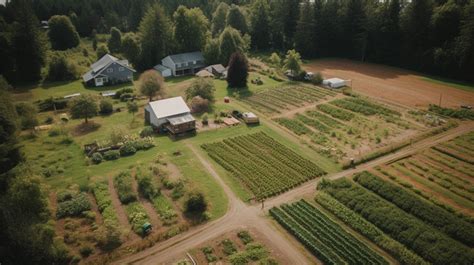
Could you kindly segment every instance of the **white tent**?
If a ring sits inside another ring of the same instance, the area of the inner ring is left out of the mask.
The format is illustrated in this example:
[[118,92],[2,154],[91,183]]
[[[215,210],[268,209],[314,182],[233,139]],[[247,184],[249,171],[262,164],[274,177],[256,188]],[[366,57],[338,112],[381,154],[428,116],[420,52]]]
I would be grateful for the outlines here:
[[342,79],[338,78],[329,78],[331,79],[326,79],[322,81],[323,85],[333,88],[339,88],[345,86],[346,86],[346,81]]

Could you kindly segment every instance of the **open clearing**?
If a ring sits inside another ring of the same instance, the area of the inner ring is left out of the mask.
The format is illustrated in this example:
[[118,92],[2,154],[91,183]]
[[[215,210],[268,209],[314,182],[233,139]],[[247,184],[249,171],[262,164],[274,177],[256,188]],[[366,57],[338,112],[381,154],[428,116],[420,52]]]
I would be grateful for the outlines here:
[[474,105],[474,92],[458,89],[455,85],[450,86],[445,83],[428,81],[421,76],[414,72],[397,68],[375,64],[365,63],[342,59],[322,59],[312,61],[304,66],[305,70],[315,72],[321,72],[325,78],[337,77],[352,80],[353,90],[375,98],[391,101],[400,104],[413,107],[426,107],[430,104],[438,104],[440,99],[440,95],[442,95],[442,107],[458,107],[464,104]]

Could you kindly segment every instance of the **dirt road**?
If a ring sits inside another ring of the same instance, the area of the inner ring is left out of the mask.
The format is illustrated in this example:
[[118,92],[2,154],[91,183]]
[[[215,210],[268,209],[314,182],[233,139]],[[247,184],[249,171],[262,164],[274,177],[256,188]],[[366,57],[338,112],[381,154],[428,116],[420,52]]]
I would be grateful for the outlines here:
[[411,107],[425,107],[431,104],[438,104],[441,96],[442,107],[458,107],[463,104],[474,105],[474,92],[470,92],[455,88],[446,85],[423,80],[422,76],[410,71],[398,68],[381,65],[360,62],[342,59],[323,59],[314,61],[303,66],[304,70],[315,72],[321,72],[325,78],[337,77],[352,80],[352,85],[354,90],[368,96],[392,102]]
[[[217,173],[209,162],[191,144],[187,143],[189,147],[211,175],[223,188],[229,199],[229,209],[225,216],[217,220],[192,229],[187,232],[160,243],[148,249],[115,262],[115,264],[168,264],[183,255],[186,251],[195,247],[224,233],[240,228],[250,227],[259,231],[272,243],[269,247],[286,256],[295,264],[304,264],[319,263],[315,258],[305,251],[301,251],[302,245],[294,239],[283,235],[273,226],[273,222],[267,218],[265,212],[260,209],[260,205],[248,205],[239,200]],[[466,122],[455,128],[416,143],[409,147],[359,166],[354,169],[347,170],[327,176],[330,179],[335,179],[350,175],[393,160],[400,158],[474,130],[474,122]],[[302,197],[314,194],[316,185],[319,180],[313,180],[299,187],[266,201],[265,206],[266,211],[272,207],[298,199]]]

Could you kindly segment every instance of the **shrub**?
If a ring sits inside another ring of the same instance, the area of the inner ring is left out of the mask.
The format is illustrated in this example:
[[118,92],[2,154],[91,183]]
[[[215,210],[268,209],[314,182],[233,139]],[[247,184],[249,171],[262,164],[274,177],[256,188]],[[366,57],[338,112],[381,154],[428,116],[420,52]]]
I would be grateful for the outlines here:
[[249,231],[242,231],[238,232],[238,236],[242,241],[245,245],[246,245],[251,242],[253,241],[253,239],[249,233],[247,232]]
[[103,156],[104,159],[109,161],[111,160],[115,160],[119,158],[120,156],[120,152],[117,150],[108,150],[110,151],[106,151]]
[[87,245],[86,246],[82,246],[79,251],[81,255],[81,256],[86,257],[87,257],[93,253],[93,250],[91,246]]
[[118,90],[114,96],[115,99],[120,99],[122,94],[128,93],[133,95],[134,91],[133,87],[125,87],[127,88],[123,88],[119,90]]
[[186,91],[186,99],[188,100],[198,96],[209,101],[210,102],[214,102],[215,99],[214,96],[215,89],[213,80],[208,78],[197,78]]
[[104,157],[100,154],[102,153],[96,152],[92,155],[91,159],[94,164],[100,164],[102,162],[103,158]]
[[436,105],[430,104],[429,107],[429,111],[435,112],[435,113],[446,116],[461,119],[465,119],[474,120],[474,111],[469,109],[456,109],[444,108]]
[[148,175],[139,175],[141,176],[137,176],[138,186],[138,190],[143,197],[149,200],[153,200],[152,199],[159,194],[159,192],[152,181],[150,176]]
[[46,80],[51,81],[65,81],[72,80],[76,79],[79,74],[76,65],[68,60],[65,56],[59,55],[53,55],[50,60],[48,67],[48,71],[47,75]]
[[133,94],[131,93],[123,93],[125,94],[121,94],[120,99],[120,101],[125,102],[129,100],[133,99]]
[[57,193],[56,198],[57,202],[63,202],[69,200],[71,200],[73,197],[77,192],[69,190],[64,190]]
[[199,192],[191,192],[188,197],[185,203],[185,209],[186,213],[193,215],[202,215],[207,209],[208,205],[203,193]]
[[208,115],[206,112],[202,117],[202,124],[204,125],[208,125]]
[[121,146],[119,150],[120,154],[120,156],[129,156],[135,154],[137,150],[136,149],[133,143],[129,142],[128,142]]
[[319,85],[321,84],[323,80],[322,76],[320,72],[318,72],[311,78],[310,82],[315,85]]
[[30,103],[23,102],[15,105],[16,111],[17,112],[20,119],[21,127],[23,129],[31,129],[38,125],[38,120],[36,116],[36,115],[38,111],[36,107]]
[[191,107],[191,111],[194,113],[200,113],[205,112],[209,110],[209,102],[207,99],[203,99],[203,98],[199,96],[196,96],[192,98],[190,102]]
[[142,226],[147,222],[149,222],[149,219],[144,208],[143,207],[140,203],[134,202],[135,203],[131,203],[125,207],[129,221],[132,226],[133,231],[139,235],[143,235]]
[[114,249],[121,245],[122,244],[121,237],[121,233],[119,229],[115,223],[109,222],[106,221],[104,225],[99,228],[95,233],[96,240],[99,247],[100,248],[105,251],[109,251]]
[[145,137],[149,137],[153,136],[154,132],[153,127],[149,126],[146,126],[140,133],[140,137],[144,138]]
[[231,240],[227,239],[226,239],[221,242],[223,249],[224,254],[228,256],[229,255],[231,255],[237,252],[237,250],[234,244]]
[[69,216],[78,216],[84,211],[90,210],[91,206],[86,194],[84,193],[79,193],[75,195],[69,200],[64,201],[58,204],[57,214],[57,218],[61,218]]
[[133,191],[132,184],[132,176],[127,172],[122,172],[118,174],[118,175],[114,177],[114,185],[117,191],[119,198],[120,201],[125,204],[129,203],[133,201],[136,201],[137,197],[135,192]]
[[113,104],[111,100],[109,99],[102,99],[100,102],[99,108],[99,112],[102,114],[109,114],[113,112]]

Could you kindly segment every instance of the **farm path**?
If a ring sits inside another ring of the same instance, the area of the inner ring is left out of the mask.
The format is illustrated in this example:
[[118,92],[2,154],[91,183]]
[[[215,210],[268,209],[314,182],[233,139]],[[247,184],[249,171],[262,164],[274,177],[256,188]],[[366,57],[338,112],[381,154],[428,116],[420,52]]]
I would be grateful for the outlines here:
[[[272,243],[269,247],[273,247],[277,252],[287,256],[294,264],[305,264],[320,263],[304,249],[302,245],[293,238],[281,232],[281,228],[275,226],[273,221],[266,217],[267,211],[262,210],[260,204],[248,205],[239,200],[214,169],[211,163],[204,158],[194,146],[187,142],[186,144],[211,175],[222,187],[229,198],[229,210],[222,218],[192,229],[187,232],[160,243],[143,251],[114,262],[114,264],[167,264],[180,257],[188,250],[196,247],[205,242],[225,233],[236,229],[249,227],[257,230]],[[411,146],[361,165],[356,168],[347,170],[327,176],[330,179],[337,179],[401,158],[442,142],[474,130],[474,122],[466,122],[455,128],[416,143]],[[313,196],[318,180],[313,180],[301,186],[266,201],[265,206],[266,210],[272,207],[298,199],[305,196]]]

